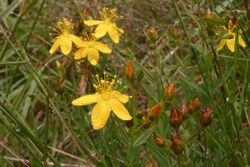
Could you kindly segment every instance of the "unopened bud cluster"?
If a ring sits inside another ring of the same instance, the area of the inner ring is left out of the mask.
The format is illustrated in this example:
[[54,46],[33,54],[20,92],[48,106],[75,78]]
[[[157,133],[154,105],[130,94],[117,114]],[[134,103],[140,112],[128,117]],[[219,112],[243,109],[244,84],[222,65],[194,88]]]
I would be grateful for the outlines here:
[[[170,126],[174,129],[172,133],[171,142],[171,148],[172,150],[176,155],[180,155],[184,149],[185,145],[182,139],[181,138],[179,130],[181,125],[185,122],[186,119],[194,113],[194,112],[199,113],[199,117],[197,121],[198,121],[201,126],[197,127],[197,128],[201,127],[205,127],[211,124],[213,117],[213,112],[211,108],[209,107],[204,108],[206,109],[201,110],[202,106],[202,104],[199,98],[200,97],[196,97],[188,104],[182,104],[181,108],[180,109],[176,108],[173,108],[170,110],[169,121]],[[167,99],[171,99],[172,98],[174,93],[174,89],[173,85],[170,85],[164,92]]]

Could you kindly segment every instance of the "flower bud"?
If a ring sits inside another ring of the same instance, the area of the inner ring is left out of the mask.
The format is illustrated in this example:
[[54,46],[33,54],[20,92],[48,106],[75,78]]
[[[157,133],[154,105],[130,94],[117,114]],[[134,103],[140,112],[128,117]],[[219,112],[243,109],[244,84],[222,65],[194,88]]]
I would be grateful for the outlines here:
[[85,7],[83,10],[82,15],[84,19],[87,19],[89,15],[89,7]]
[[201,125],[206,127],[207,126],[212,122],[213,118],[213,112],[211,108],[210,107],[206,107],[202,112],[201,110],[199,117]]
[[174,93],[174,84],[169,85],[166,89],[165,88],[164,95],[169,99],[171,99]]
[[160,103],[157,104],[150,109],[147,113],[148,116],[152,118],[156,118],[159,114],[162,107]]
[[195,98],[192,103],[195,110],[196,109],[200,109],[201,105],[201,103],[198,97],[195,97]]
[[161,147],[165,146],[165,139],[157,135],[154,135],[154,140],[156,141],[157,145]]
[[170,125],[174,128],[178,128],[182,123],[183,118],[181,112],[177,109],[175,108],[174,107],[171,111],[170,115],[169,120]]
[[172,34],[173,38],[177,39],[179,36],[180,35],[176,27],[174,26],[173,25],[170,29],[170,33]]
[[206,18],[209,19],[213,19],[214,18],[214,14],[210,11],[208,11],[206,15]]
[[150,37],[152,40],[156,41],[158,37],[158,34],[155,28],[156,27],[150,27],[148,30]]
[[134,69],[131,63],[127,63],[126,66],[126,76],[128,80],[134,80],[134,75],[135,77],[134,73]]
[[180,137],[180,134],[178,132],[174,132],[172,133],[172,137],[171,142],[172,140],[171,148],[173,152],[177,155],[182,154],[180,153],[184,150],[184,146],[182,141]]
[[186,104],[182,104],[182,106],[181,111],[180,111],[183,117],[187,117],[188,113],[188,108]]

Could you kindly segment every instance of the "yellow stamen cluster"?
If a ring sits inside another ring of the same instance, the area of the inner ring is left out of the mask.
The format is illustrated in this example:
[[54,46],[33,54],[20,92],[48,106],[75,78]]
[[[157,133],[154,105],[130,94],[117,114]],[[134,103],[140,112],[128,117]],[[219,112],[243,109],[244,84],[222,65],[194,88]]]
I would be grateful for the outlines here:
[[96,38],[91,34],[93,33],[86,33],[82,36],[84,42],[85,41],[96,41]]
[[114,21],[120,17],[117,15],[117,9],[115,8],[111,9],[107,8],[103,8],[102,11],[99,12],[103,19],[107,21]]
[[57,22],[56,28],[54,29],[53,29],[57,34],[58,35],[66,33],[70,33],[70,32],[73,27],[73,25],[71,21],[66,19],[67,18],[63,18],[62,21]]
[[114,85],[116,85],[118,83],[116,75],[115,75],[113,79],[109,79],[111,78],[104,72],[104,77],[102,78],[98,75],[96,75],[96,84],[93,85],[96,90],[99,94],[104,94],[108,93],[113,90]]
[[233,31],[235,28],[236,27],[235,24],[233,24],[232,20],[229,20],[227,27],[228,30]]

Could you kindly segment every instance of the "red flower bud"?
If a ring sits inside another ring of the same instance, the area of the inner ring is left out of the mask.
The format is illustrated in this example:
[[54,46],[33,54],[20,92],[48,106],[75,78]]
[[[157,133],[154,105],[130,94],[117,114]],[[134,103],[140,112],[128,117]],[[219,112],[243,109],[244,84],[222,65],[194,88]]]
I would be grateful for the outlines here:
[[206,107],[202,112],[201,110],[199,117],[201,125],[202,125],[206,127],[207,126],[212,122],[213,118],[213,112],[211,108],[210,107]]
[[173,108],[171,111],[169,119],[169,122],[172,127],[177,128],[182,124],[183,118],[181,112],[177,109]]
[[166,89],[165,88],[164,95],[169,99],[171,99],[174,93],[174,84],[169,85]]
[[195,109],[199,109],[201,107],[201,103],[198,97],[195,97],[192,103],[194,108]]
[[126,66],[126,76],[128,80],[133,80],[134,78],[134,69],[132,64],[131,63],[127,63]]
[[160,103],[157,104],[147,112],[147,115],[152,118],[156,118],[159,114],[162,107]]
[[154,140],[156,141],[157,145],[161,147],[165,146],[165,139],[157,135],[154,135]]
[[198,97],[195,97],[193,101],[188,105],[188,111],[191,115],[195,110],[200,109],[201,105],[201,103]]

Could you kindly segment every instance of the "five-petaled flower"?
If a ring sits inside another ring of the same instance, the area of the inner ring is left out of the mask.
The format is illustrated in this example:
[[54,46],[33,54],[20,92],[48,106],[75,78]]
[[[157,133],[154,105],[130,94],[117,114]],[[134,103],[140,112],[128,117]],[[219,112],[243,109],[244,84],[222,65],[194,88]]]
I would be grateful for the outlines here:
[[116,77],[114,77],[111,81],[107,75],[108,74],[104,74],[104,78],[100,80],[99,76],[95,77],[97,78],[97,84],[93,84],[97,92],[94,94],[85,95],[79,98],[72,101],[72,104],[77,106],[81,106],[88,105],[94,103],[96,103],[92,110],[91,119],[92,124],[93,128],[97,130],[103,128],[107,122],[108,119],[110,115],[111,111],[113,111],[116,116],[122,120],[131,120],[132,118],[128,111],[127,110],[122,103],[127,103],[130,97],[118,91],[113,89],[115,84],[117,83]]
[[92,65],[97,65],[97,64],[99,60],[99,51],[105,53],[110,53],[112,52],[111,47],[110,49],[108,45],[102,43],[95,40],[95,37],[90,34],[87,34],[83,39],[80,44],[81,45],[77,45],[78,49],[79,48],[77,52],[75,52],[74,57],[76,59],[81,59],[87,56],[89,61]]
[[64,55],[68,55],[72,49],[72,42],[78,45],[82,44],[81,43],[81,39],[78,37],[70,33],[70,32],[72,28],[72,23],[68,20],[64,18],[63,17],[62,21],[59,21],[55,29],[53,29],[56,33],[57,36],[56,37],[54,40],[53,44],[49,52],[51,54],[55,53],[58,48],[60,47],[61,50]]
[[94,34],[96,38],[100,38],[103,37],[107,32],[114,43],[119,43],[119,33],[124,33],[124,31],[120,28],[118,28],[116,24],[113,21],[117,19],[118,18],[117,11],[118,10],[114,9],[104,8],[100,13],[101,17],[102,15],[102,20],[88,20],[84,21],[84,24],[91,26],[98,25],[95,31],[95,34]]
[[[218,44],[217,47],[217,51],[221,50],[224,46],[226,44],[228,48],[231,52],[234,52],[235,50],[235,41],[236,37],[235,26],[232,22],[231,19],[228,24],[227,28],[223,27],[225,30],[225,34]],[[238,36],[238,44],[243,47],[246,47],[245,41],[243,39],[241,35],[241,31],[239,31]]]

